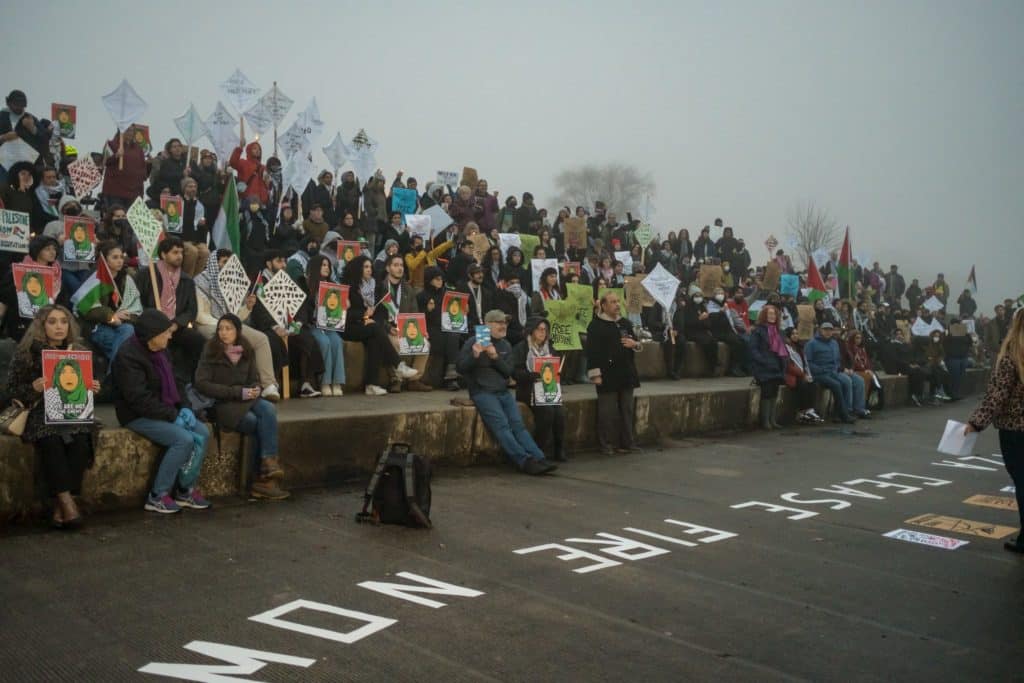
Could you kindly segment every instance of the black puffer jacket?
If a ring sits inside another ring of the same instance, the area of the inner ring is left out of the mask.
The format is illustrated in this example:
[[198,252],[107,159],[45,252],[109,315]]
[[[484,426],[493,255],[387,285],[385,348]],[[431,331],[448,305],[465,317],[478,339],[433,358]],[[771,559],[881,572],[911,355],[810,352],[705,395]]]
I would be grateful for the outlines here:
[[[161,381],[150,359],[151,351],[136,337],[132,337],[121,345],[111,368],[114,385],[114,403],[117,417],[120,424],[125,425],[137,418],[143,417],[166,422],[174,422],[183,403],[178,403],[174,408],[160,401]],[[184,401],[185,387],[176,379],[179,397]]]
[[600,376],[603,380],[596,387],[598,393],[619,391],[640,386],[635,360],[636,351],[622,346],[622,339],[626,336],[636,339],[632,324],[626,317],[615,320],[597,315],[592,320],[587,330],[587,346],[586,350],[588,377]]

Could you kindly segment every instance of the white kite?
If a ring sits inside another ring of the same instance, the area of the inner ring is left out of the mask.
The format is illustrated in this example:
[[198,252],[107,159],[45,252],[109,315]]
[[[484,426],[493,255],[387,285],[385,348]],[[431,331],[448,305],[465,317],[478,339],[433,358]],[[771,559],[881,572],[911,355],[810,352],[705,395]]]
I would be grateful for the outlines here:
[[236,315],[242,307],[249,292],[250,282],[245,270],[237,255],[233,254],[218,271],[217,278],[217,285],[229,312]]
[[312,161],[304,154],[294,154],[286,163],[282,170],[282,179],[286,188],[290,188],[294,189],[296,193],[301,194],[305,189],[313,174],[314,168]]
[[659,263],[640,283],[662,307],[666,311],[670,311],[675,299],[675,294],[681,282]]
[[160,240],[164,227],[162,222],[155,218],[141,197],[137,197],[125,214],[141,246],[141,251],[148,257],[154,253]]
[[303,291],[288,275],[285,271],[281,270],[276,273],[257,295],[259,300],[268,312],[281,327],[287,327],[299,310],[305,300],[306,295]]
[[345,145],[340,133],[336,133],[335,137],[329,145],[321,149],[334,169],[334,174],[337,175],[338,170],[343,166],[347,159],[345,152]]
[[228,103],[241,115],[259,100],[260,89],[237,68],[234,72],[228,79],[221,83],[219,87]]
[[206,127],[194,105],[190,103],[189,109],[181,116],[174,119],[175,125],[183,137],[186,144],[189,148],[189,153],[191,153],[191,146],[204,137],[208,135]]
[[5,169],[9,169],[16,163],[23,162],[34,163],[40,154],[30,145],[20,138],[18,138],[0,145],[0,163]]
[[131,126],[136,123],[146,110],[148,105],[136,92],[126,79],[113,91],[102,97],[104,105],[114,121],[119,131],[124,132]]
[[204,123],[209,138],[222,164],[226,163],[231,153],[240,143],[239,127],[238,122],[219,100],[214,110]]
[[376,167],[376,152],[379,146],[378,142],[367,135],[364,129],[360,129],[349,145],[345,149],[348,159],[352,165],[360,182],[365,183],[370,179]]

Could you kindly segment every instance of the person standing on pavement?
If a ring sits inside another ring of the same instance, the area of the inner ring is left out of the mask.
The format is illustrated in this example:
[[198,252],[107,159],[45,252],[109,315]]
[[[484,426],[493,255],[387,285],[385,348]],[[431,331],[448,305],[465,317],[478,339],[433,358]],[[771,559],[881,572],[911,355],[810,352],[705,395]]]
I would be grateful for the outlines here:
[[599,300],[599,310],[587,328],[587,375],[596,388],[598,404],[597,415],[598,423],[597,428],[598,440],[603,454],[640,452],[634,441],[633,424],[633,391],[641,385],[635,363],[635,355],[641,348],[632,324],[628,319],[621,317],[620,299],[615,291],[607,291]]
[[[964,434],[983,431],[989,424],[994,424],[998,430],[1001,452],[1005,466],[1014,484],[1018,511],[1022,529],[1024,529],[1024,308],[1015,312],[1010,330],[1000,349],[984,398],[967,422]],[[1024,531],[1017,538],[1004,544],[1004,548],[1016,553],[1024,553]]]
[[780,318],[778,310],[774,305],[764,305],[757,317],[757,323],[748,340],[749,352],[753,376],[761,391],[760,406],[760,422],[762,429],[768,430],[782,428],[776,418],[779,388],[785,381],[789,353],[779,322]]
[[525,426],[514,397],[509,389],[509,381],[513,376],[513,368],[510,361],[511,347],[506,338],[507,324],[505,313],[493,308],[485,313],[483,323],[489,328],[490,342],[482,344],[476,335],[471,335],[461,349],[456,368],[466,381],[470,396],[488,430],[496,440],[507,458],[523,472],[532,475],[539,475],[554,471],[558,467],[548,462]]

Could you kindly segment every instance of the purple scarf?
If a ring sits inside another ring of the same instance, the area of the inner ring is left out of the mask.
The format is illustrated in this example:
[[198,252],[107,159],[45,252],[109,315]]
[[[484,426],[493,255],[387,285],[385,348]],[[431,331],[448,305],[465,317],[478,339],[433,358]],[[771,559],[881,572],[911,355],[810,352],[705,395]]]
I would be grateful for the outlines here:
[[781,335],[776,325],[766,325],[770,349],[777,355],[783,358],[789,358],[789,352],[784,340]]
[[173,408],[177,407],[181,399],[175,381],[171,364],[165,350],[154,352],[149,349],[147,345],[136,337],[135,341],[144,349],[149,356],[150,361],[161,383],[160,394],[161,402]]

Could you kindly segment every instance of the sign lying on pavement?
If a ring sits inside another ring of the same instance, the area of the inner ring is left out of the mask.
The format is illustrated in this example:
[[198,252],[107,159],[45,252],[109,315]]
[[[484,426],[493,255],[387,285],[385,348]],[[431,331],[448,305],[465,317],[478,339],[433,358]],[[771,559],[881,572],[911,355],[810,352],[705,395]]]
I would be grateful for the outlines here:
[[891,538],[948,550],[954,550],[970,543],[968,541],[942,536],[909,530],[900,528],[883,534],[884,537]]
[[1017,528],[933,514],[924,514],[907,520],[905,523],[931,528],[994,539],[1001,539],[1016,533]]
[[1015,498],[1011,497],[984,495],[979,494],[971,496],[962,502],[968,504],[1007,510],[1017,511],[1018,507]]

